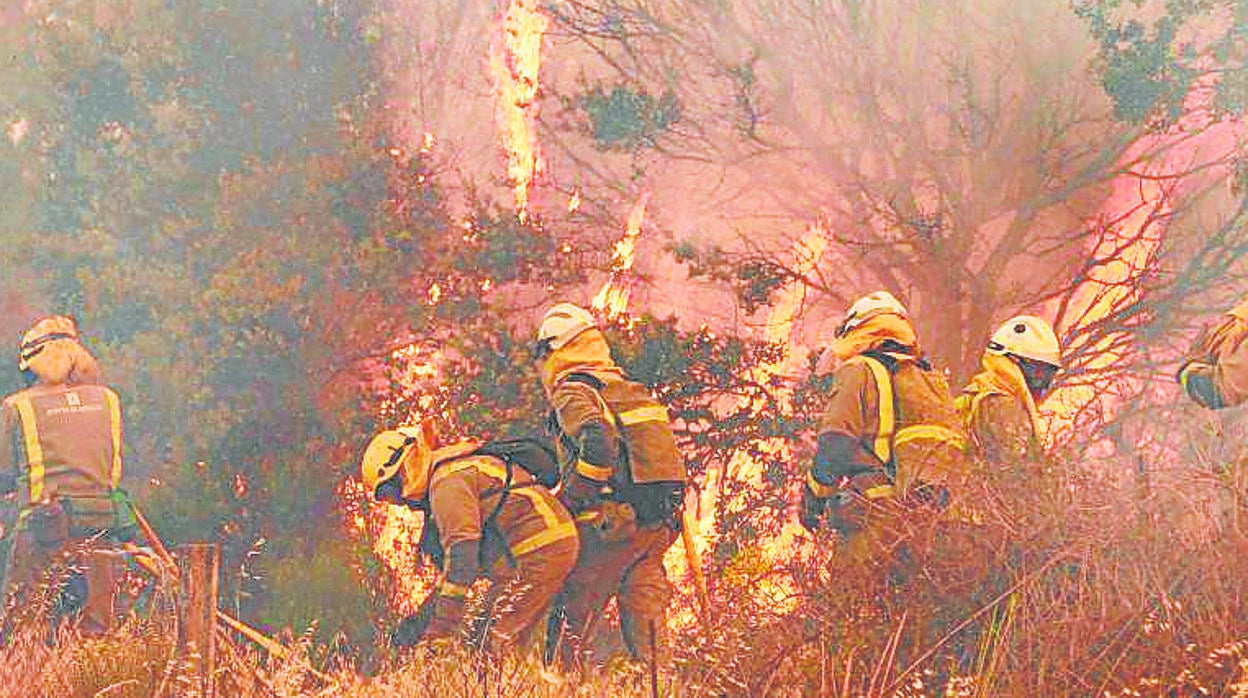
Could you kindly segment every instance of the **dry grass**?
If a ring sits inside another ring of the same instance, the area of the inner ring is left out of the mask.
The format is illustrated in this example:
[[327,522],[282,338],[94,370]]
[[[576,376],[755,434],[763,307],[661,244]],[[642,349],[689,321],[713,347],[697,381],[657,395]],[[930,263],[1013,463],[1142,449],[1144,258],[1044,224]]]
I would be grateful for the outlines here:
[[[1093,464],[1033,469],[984,477],[980,524],[948,524],[920,516],[899,516],[888,525],[905,533],[906,544],[861,565],[850,561],[835,538],[824,538],[821,560],[787,570],[761,566],[745,545],[734,559],[716,561],[712,591],[717,612],[712,627],[681,630],[674,637],[671,661],[660,668],[659,696],[773,695],[778,696],[1248,696],[1248,538],[1240,522],[1248,522],[1248,496],[1239,466],[1220,469],[1198,464],[1149,469],[1147,478],[1107,476],[1115,470]],[[533,662],[509,656],[489,658],[456,649],[391,656],[367,675],[348,668],[316,667],[333,675],[330,685],[303,671],[317,653],[307,635],[284,638],[292,656],[282,661],[246,647],[236,638],[224,645],[219,660],[218,695],[250,697],[291,696],[439,696],[515,696],[539,698],[653,695],[647,668],[618,662],[583,675],[552,676]],[[174,659],[171,629],[134,622],[103,640],[77,640],[67,635],[53,648],[34,629],[19,633],[0,653],[0,696],[179,696],[196,694],[186,660]],[[790,573],[797,581],[796,609],[780,613],[759,593],[765,579]]]

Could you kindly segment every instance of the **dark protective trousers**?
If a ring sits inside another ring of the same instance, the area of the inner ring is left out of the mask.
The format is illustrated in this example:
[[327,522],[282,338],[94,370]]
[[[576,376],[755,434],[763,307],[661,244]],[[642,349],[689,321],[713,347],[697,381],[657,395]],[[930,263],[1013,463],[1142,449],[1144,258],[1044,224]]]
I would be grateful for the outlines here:
[[639,528],[630,520],[622,529],[606,532],[598,526],[578,525],[581,541],[581,552],[575,568],[565,584],[563,593],[564,639],[560,649],[560,658],[565,665],[580,659],[589,652],[594,631],[604,608],[612,596],[617,596],[623,639],[631,655],[638,660],[649,660],[652,646],[662,653],[666,620],[666,610],[673,592],[663,565],[663,556],[679,534],[666,526],[657,524]]

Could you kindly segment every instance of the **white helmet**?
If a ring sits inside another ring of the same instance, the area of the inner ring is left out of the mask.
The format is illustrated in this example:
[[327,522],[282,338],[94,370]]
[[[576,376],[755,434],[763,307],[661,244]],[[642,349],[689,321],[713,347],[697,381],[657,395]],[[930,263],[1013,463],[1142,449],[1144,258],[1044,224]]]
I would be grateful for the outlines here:
[[853,303],[847,311],[840,327],[835,335],[840,338],[872,317],[881,314],[892,314],[905,318],[909,317],[905,307],[891,294],[885,291],[876,291],[860,298]]
[[1004,322],[992,336],[988,343],[988,351],[998,354],[1015,356],[1047,364],[1058,368],[1062,366],[1060,345],[1054,330],[1048,322],[1038,317],[1026,315],[1014,317]]
[[545,312],[539,327],[535,354],[541,356],[552,350],[560,349],[581,333],[597,326],[595,319],[589,311],[573,304],[564,302],[556,304]]

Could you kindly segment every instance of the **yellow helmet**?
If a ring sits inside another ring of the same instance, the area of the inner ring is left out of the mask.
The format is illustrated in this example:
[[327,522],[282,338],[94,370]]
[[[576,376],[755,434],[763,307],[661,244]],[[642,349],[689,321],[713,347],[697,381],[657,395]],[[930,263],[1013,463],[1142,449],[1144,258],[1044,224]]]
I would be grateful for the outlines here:
[[49,343],[60,340],[71,340],[77,342],[79,338],[78,328],[73,318],[66,316],[52,316],[39,319],[23,336],[19,347],[18,368],[22,371],[29,370],[32,360],[41,354]]
[[425,419],[419,425],[402,427],[377,433],[370,441],[361,460],[361,479],[367,491],[378,499],[378,489],[391,482],[395,499],[419,501],[427,494],[433,447],[436,436],[433,420]]
[[556,304],[546,311],[539,326],[537,341],[534,353],[539,358],[552,351],[560,349],[581,333],[597,326],[594,316],[587,310],[573,304],[564,302]]
[[1060,344],[1052,326],[1042,318],[1022,314],[1005,321],[992,336],[988,343],[988,352],[1004,355],[1010,355],[1043,363],[1058,368],[1062,366]]
[[836,337],[842,337],[874,316],[884,314],[896,315],[902,318],[908,318],[908,313],[905,307],[891,294],[885,291],[876,291],[860,298],[853,303],[847,311],[842,323],[836,333]]

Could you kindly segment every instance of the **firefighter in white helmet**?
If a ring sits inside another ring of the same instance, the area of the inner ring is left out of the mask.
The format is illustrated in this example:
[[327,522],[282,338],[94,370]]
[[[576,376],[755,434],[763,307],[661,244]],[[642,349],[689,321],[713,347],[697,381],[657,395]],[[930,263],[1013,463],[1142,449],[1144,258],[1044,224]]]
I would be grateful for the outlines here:
[[956,401],[979,457],[991,465],[1019,464],[1040,456],[1041,448],[1037,403],[1045,396],[1062,364],[1060,343],[1051,325],[1040,317],[1022,315],[1006,320],[991,336],[981,360],[982,370],[972,378]]
[[[686,472],[665,408],[645,386],[628,378],[613,359],[606,338],[587,309],[568,303],[558,303],[545,312],[538,330],[534,356],[538,362],[543,389],[552,410],[547,423],[556,440],[563,469],[561,495],[581,522],[582,554],[566,585],[562,605],[567,641],[560,647],[563,662],[577,661],[589,645],[598,619],[612,596],[617,597],[623,641],[633,659],[650,659],[652,646],[663,653],[667,606],[673,593],[663,565],[663,557],[680,533]],[[562,625],[557,617],[551,623],[556,629]]]
[[904,506],[934,506],[943,510],[962,485],[966,475],[963,430],[945,379],[924,359],[906,309],[893,295],[879,290],[853,302],[827,350],[837,361],[828,398],[820,419],[815,458],[806,480],[799,519],[808,529],[815,530],[826,515],[829,524],[849,540],[855,558],[873,554],[878,547],[857,533],[882,528],[868,524],[890,502]]
[[[564,506],[525,469],[488,452],[478,443],[465,440],[438,449],[433,420],[424,420],[420,425],[382,431],[369,442],[361,461],[361,477],[364,487],[378,501],[401,504],[426,513],[421,549],[441,565],[444,577],[424,611],[401,622],[392,639],[395,645],[408,646],[422,640],[466,639],[472,646],[494,649],[525,644],[535,623],[546,616],[552,598],[558,593],[575,562],[579,546],[575,524]],[[489,614],[479,621],[465,618],[465,598],[470,586],[482,574],[492,581],[485,604]]]
[[[25,609],[32,587],[38,586],[45,573],[63,559],[66,551],[100,539],[124,539],[133,534],[128,502],[119,488],[122,472],[122,414],[118,395],[103,383],[98,363],[82,343],[76,322],[68,316],[51,316],[38,321],[22,336],[17,364],[31,386],[6,397],[0,407],[0,492],[16,493],[20,507],[12,549],[5,569],[6,629]],[[114,619],[112,605],[116,568],[109,555],[89,553],[65,565],[70,572],[60,581],[52,619],[79,611],[79,630],[95,635],[110,628]]]

